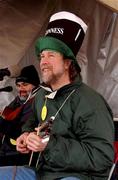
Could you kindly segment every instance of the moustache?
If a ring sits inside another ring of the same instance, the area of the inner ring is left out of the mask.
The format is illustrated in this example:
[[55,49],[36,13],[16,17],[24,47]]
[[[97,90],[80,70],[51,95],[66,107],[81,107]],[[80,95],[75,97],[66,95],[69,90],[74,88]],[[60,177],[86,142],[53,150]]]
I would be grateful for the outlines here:
[[45,64],[41,66],[41,67],[42,72],[43,70],[47,69],[51,70],[52,68],[52,66]]
[[19,93],[19,96],[22,96],[22,94],[26,94],[27,97],[29,94],[29,92],[25,91],[19,91],[18,95]]

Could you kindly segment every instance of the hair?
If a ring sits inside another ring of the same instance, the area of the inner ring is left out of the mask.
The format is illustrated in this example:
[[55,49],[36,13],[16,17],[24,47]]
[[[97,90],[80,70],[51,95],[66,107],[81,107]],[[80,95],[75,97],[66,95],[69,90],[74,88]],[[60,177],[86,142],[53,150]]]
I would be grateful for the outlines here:
[[71,61],[71,63],[69,67],[69,73],[70,81],[72,82],[77,78],[75,77],[80,77],[78,78],[82,79],[80,72],[80,70],[74,63],[74,62],[69,59],[69,58],[64,56],[63,58],[67,60],[67,58],[70,62]]
[[73,82],[76,78],[76,77],[80,76],[78,77],[81,78],[80,70],[77,68],[76,67],[74,63],[72,61],[69,68],[69,74],[71,82]]

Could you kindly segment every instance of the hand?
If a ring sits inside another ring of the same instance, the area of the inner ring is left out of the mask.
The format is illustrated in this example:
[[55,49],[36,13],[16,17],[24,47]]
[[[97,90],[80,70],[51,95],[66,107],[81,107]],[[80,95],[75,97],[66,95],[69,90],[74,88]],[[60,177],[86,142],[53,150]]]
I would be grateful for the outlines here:
[[33,132],[28,135],[26,140],[27,148],[34,152],[40,152],[44,151],[45,147],[46,148],[49,138],[48,139],[47,141],[44,141],[44,139],[37,135],[36,132]]
[[26,141],[27,137],[29,133],[27,132],[23,133],[22,135],[17,138],[16,143],[16,147],[17,151],[18,151],[22,153],[28,153],[31,151],[27,148]]

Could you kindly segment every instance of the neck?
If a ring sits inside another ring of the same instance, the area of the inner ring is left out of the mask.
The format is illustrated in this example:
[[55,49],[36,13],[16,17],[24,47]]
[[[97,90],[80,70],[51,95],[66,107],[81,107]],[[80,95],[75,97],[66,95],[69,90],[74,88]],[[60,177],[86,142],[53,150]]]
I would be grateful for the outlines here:
[[71,79],[67,76],[68,77],[64,77],[60,78],[56,81],[53,83],[53,81],[50,85],[53,91],[57,90],[66,85],[71,83],[70,80]]

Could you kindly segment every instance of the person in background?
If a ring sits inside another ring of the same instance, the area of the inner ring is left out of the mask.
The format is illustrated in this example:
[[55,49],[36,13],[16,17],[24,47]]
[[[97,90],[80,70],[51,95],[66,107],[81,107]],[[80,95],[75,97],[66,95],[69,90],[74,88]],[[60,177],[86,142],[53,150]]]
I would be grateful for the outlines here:
[[20,75],[16,78],[16,82],[15,82],[18,95],[16,97],[4,110],[1,114],[0,119],[0,128],[1,138],[0,157],[0,166],[5,165],[21,165],[29,162],[29,156],[24,156],[19,154],[16,150],[16,139],[21,133],[22,126],[24,125],[32,113],[32,108],[31,108],[34,97],[39,87],[39,82],[40,84],[38,73],[33,65],[29,65],[29,66],[24,67],[21,71]]
[[[113,141],[114,137],[114,133],[112,111],[102,96],[83,83],[81,78],[80,71],[81,70],[76,59],[76,55],[80,48],[84,38],[87,26],[81,19],[74,14],[66,11],[62,11],[54,14],[51,17],[44,37],[38,39],[36,43],[36,52],[39,59],[39,64],[42,82],[44,83],[36,94],[33,106],[34,114],[28,120],[23,129],[23,134],[17,138],[17,150],[24,154],[32,151],[32,155],[30,161],[33,157],[33,153],[39,152],[39,156],[36,165],[36,172],[30,168],[18,166],[15,176],[16,180],[30,179],[33,180],[85,180],[107,180],[109,172],[113,162],[114,156]],[[0,170],[0,178],[5,177],[5,173],[11,170],[14,167],[8,167],[4,170],[3,166]],[[34,119],[39,121],[39,127],[34,129]]]

